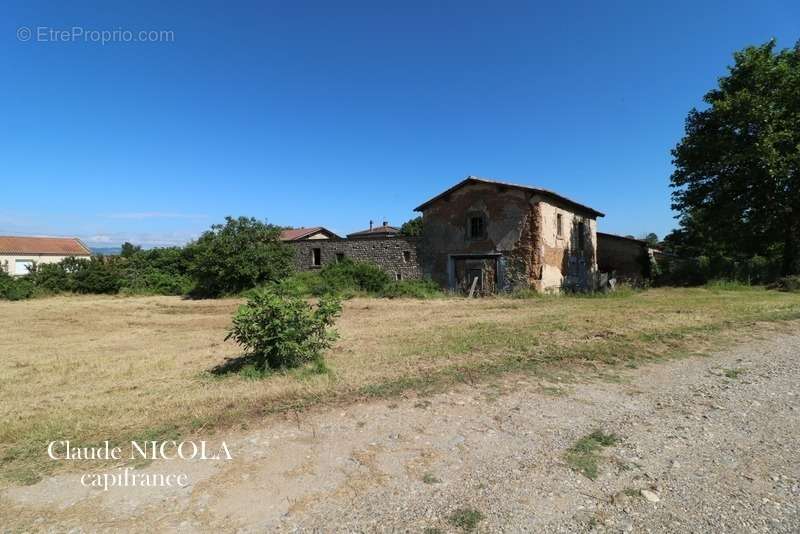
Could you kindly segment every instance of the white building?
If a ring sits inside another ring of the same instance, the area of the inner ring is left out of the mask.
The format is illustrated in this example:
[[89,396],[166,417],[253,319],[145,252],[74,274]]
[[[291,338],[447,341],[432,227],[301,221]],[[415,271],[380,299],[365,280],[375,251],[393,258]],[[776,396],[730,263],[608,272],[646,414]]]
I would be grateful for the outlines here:
[[15,276],[28,274],[30,268],[35,264],[50,263],[58,263],[68,257],[76,257],[89,258],[91,254],[90,250],[77,238],[41,237],[0,236],[0,270]]

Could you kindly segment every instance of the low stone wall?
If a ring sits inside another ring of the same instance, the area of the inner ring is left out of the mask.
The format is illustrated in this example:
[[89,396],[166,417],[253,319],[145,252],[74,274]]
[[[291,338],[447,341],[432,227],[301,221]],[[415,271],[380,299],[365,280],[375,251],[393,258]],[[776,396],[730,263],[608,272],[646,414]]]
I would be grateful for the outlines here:
[[[336,262],[340,257],[362,262],[370,262],[377,265],[394,279],[417,279],[422,278],[422,273],[418,259],[418,239],[405,237],[384,238],[342,239],[297,241],[289,243],[295,250],[294,264],[297,271],[306,271],[318,269],[327,264]],[[319,250],[320,265],[314,265],[314,248]]]

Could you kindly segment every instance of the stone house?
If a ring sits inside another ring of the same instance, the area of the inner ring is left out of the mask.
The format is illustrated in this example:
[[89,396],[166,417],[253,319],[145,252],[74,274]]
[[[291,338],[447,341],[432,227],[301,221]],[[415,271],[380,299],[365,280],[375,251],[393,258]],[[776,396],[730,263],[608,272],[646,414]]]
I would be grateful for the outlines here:
[[469,291],[474,283],[476,292],[485,294],[528,288],[538,291],[558,291],[565,288],[592,289],[597,285],[597,218],[604,216],[601,212],[545,189],[501,182],[470,176],[414,209],[422,213],[422,238],[404,237],[398,229],[387,224],[351,234],[345,240],[321,227],[314,227],[311,232],[294,234],[288,240],[295,249],[295,269],[312,270],[346,258],[375,263],[397,280],[428,277],[449,290]]
[[27,275],[34,265],[46,263],[58,263],[68,257],[87,258],[91,257],[91,251],[78,238],[42,237],[5,236],[0,236],[0,270],[14,276]]
[[597,218],[604,216],[601,212],[550,191],[538,188],[483,179],[470,176],[414,209],[422,214],[421,264],[423,273],[444,287],[453,290],[468,291],[477,278],[476,289],[482,293],[492,293],[528,287],[538,291],[557,291],[565,288],[590,289],[595,287],[597,268]]
[[384,220],[381,226],[373,226],[373,221],[370,220],[368,229],[352,233],[347,235],[347,239],[356,238],[385,238],[396,237],[402,234],[400,228],[399,228],[388,225],[388,221]]

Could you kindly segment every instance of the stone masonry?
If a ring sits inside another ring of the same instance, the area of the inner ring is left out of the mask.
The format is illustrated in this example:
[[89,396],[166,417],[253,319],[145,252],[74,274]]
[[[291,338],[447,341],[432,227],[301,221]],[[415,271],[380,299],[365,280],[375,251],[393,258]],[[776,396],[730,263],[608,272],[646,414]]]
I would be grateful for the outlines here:
[[[374,263],[390,275],[393,279],[418,279],[422,277],[422,271],[418,262],[418,238],[398,237],[384,238],[369,238],[359,239],[355,238],[296,241],[289,243],[294,249],[295,253],[294,262],[296,270],[303,271],[314,270],[343,258],[348,258],[355,261]],[[315,266],[315,253],[319,259],[319,264]]]

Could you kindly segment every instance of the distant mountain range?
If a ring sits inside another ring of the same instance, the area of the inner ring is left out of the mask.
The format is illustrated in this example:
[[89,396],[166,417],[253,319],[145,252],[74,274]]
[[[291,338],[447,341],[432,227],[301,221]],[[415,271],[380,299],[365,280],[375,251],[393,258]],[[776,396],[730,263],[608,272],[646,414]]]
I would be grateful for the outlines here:
[[102,255],[106,256],[115,255],[119,255],[121,252],[121,246],[111,247],[93,247],[89,246],[90,249],[93,255]]

